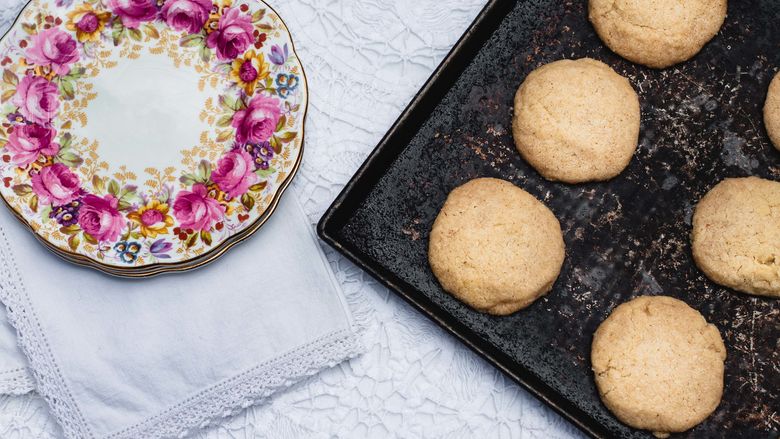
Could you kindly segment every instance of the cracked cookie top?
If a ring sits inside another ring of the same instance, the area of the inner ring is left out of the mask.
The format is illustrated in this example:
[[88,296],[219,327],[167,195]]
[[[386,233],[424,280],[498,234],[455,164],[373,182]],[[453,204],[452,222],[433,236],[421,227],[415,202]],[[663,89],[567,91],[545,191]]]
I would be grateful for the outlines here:
[[495,315],[506,315],[527,307],[538,298],[550,291],[560,272],[565,256],[565,246],[559,222],[554,215],[541,201],[508,181],[492,178],[478,178],[452,190],[433,225],[429,243],[429,262],[432,270],[444,289],[475,309]]
[[589,17],[600,37],[609,48],[628,60],[654,68],[664,68],[688,60],[698,53],[706,43],[716,35],[725,20],[728,0],[589,0]]
[[725,347],[718,329],[707,322],[701,314],[680,300],[664,296],[641,296],[617,307],[595,332],[591,352],[592,367],[599,393],[605,405],[623,422],[633,427],[651,431],[663,438],[669,433],[685,431],[700,423],[714,411],[723,395]]
[[700,269],[714,282],[746,293],[780,298],[780,183],[756,177],[725,179],[708,192],[697,205],[693,218],[692,248],[694,260]]
[[571,183],[608,180],[618,175],[627,167],[638,145],[640,122],[640,109],[638,97],[628,80],[600,61],[585,58],[576,60],[561,60],[539,67],[528,75],[516,94],[514,104],[513,134],[516,147],[526,161],[549,180]]

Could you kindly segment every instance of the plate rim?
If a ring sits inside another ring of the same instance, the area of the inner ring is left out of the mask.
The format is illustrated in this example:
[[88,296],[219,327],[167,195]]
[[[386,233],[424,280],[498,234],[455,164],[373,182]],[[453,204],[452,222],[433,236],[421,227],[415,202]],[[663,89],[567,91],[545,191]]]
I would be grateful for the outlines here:
[[[305,151],[305,128],[309,107],[309,97],[308,78],[302,61],[298,55],[292,33],[284,19],[277,10],[264,0],[252,0],[258,1],[273,12],[279,19],[290,42],[290,47],[300,66],[305,103],[302,115],[300,135],[301,143],[297,157],[288,175],[279,186],[270,203],[259,217],[251,224],[239,232],[226,238],[223,242],[200,255],[184,260],[176,262],[158,262],[141,266],[125,267],[103,263],[80,253],[62,249],[43,238],[17,210],[13,208],[0,192],[2,203],[25,228],[48,250],[69,263],[98,270],[112,276],[128,278],[146,278],[168,273],[177,273],[189,271],[202,267],[214,261],[231,249],[249,238],[261,228],[275,212],[281,199],[299,170]],[[0,37],[0,45],[15,27],[27,8],[39,0],[28,0],[26,4],[21,8],[9,27]]]

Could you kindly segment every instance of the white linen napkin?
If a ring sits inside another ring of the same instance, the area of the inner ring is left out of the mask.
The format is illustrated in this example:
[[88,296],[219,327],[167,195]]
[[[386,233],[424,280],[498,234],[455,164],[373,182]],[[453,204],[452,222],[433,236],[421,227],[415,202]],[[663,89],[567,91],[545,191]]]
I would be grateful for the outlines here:
[[5,308],[0,305],[0,395],[19,395],[27,393],[34,390],[34,384],[30,375],[26,367],[27,364],[17,345],[16,340],[15,332],[8,322]]
[[[8,320],[18,332],[18,341],[33,373],[38,391],[44,396],[67,437],[97,439],[180,437],[262,400],[276,390],[360,353],[362,346],[341,293],[308,221],[294,196],[287,195],[267,223],[255,235],[214,262],[195,271],[139,280],[119,279],[67,263],[49,252],[4,208],[0,215],[0,299],[8,308]],[[15,350],[0,315],[0,371],[15,370],[23,378],[24,364]]]

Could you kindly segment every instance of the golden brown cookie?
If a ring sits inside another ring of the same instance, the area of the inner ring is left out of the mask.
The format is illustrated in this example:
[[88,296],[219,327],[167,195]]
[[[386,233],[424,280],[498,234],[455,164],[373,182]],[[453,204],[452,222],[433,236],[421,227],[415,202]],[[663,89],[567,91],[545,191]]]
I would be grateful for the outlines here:
[[444,289],[475,309],[496,315],[506,315],[526,307],[539,297],[549,292],[559,273],[565,256],[564,242],[559,222],[550,210],[533,196],[509,182],[492,178],[478,178],[451,191],[432,227],[429,245],[429,260],[432,270]]
[[755,177],[727,179],[717,185],[703,197],[696,207],[693,219],[692,246],[694,260],[700,269],[714,282],[746,293],[780,298],[780,183]]
[[561,60],[543,66],[531,72],[517,91],[514,103],[513,134],[516,147],[525,160],[549,180],[571,183],[607,180],[616,176],[625,169],[637,148],[640,124],[640,109],[638,96],[626,78],[621,76],[604,63],[587,58],[576,60]]
[[635,428],[648,430],[663,438],[669,433],[685,431],[700,423],[712,413],[719,404],[723,391],[726,350],[718,329],[713,324],[708,324],[700,313],[679,300],[664,296],[642,296],[618,306],[595,332],[592,346],[591,359],[597,387],[602,400],[609,410],[624,423]]
[[778,73],[771,82],[769,88],[764,108],[764,115],[765,125],[770,138],[775,147],[780,151],[780,73]]
[[706,43],[716,35],[724,22],[727,12],[727,0],[589,0],[589,18],[602,41],[612,50],[628,60],[654,68],[664,68],[690,59],[698,53]]

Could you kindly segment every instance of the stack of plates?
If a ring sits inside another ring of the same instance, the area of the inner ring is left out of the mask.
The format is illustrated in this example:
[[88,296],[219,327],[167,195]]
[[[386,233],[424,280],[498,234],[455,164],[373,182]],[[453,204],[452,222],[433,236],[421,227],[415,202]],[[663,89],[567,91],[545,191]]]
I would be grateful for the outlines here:
[[304,122],[308,100],[306,79],[287,28],[276,12],[263,2],[238,3],[227,0],[169,0],[162,2],[104,0],[60,5],[54,1],[34,1],[28,4],[0,43],[0,118],[0,196],[17,218],[30,228],[44,245],[64,259],[118,276],[141,277],[192,269],[208,263],[257,231],[269,218],[300,165],[303,149]]

